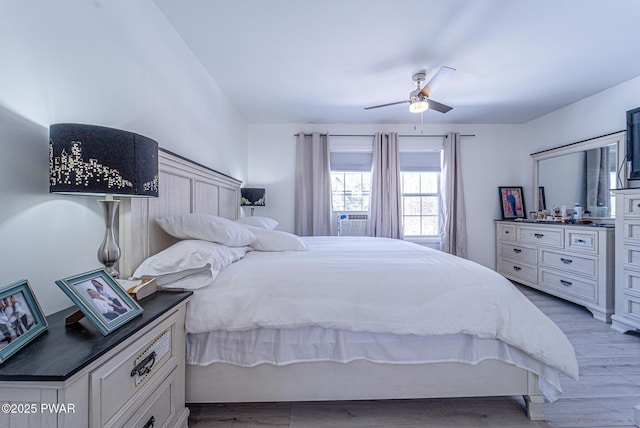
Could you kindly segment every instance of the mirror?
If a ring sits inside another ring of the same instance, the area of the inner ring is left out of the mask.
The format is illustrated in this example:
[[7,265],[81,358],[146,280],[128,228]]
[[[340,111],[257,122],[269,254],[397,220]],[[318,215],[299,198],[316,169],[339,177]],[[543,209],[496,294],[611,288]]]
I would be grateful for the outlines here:
[[539,189],[534,199],[536,201],[533,210],[543,208],[551,211],[554,207],[572,209],[576,202],[580,204],[584,211],[592,218],[606,219],[615,217],[615,198],[612,190],[623,186],[618,177],[618,168],[624,157],[623,151],[624,132],[617,133],[532,154],[534,162],[534,189]]

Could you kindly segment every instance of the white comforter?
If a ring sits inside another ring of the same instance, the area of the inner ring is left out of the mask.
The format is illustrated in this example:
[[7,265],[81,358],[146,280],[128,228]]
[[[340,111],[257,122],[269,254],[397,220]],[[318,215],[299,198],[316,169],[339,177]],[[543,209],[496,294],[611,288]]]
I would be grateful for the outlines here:
[[578,367],[573,347],[561,330],[507,280],[495,272],[470,261],[404,241],[380,238],[315,237],[305,238],[309,251],[267,252],[250,252],[243,259],[224,268],[213,284],[195,291],[187,315],[187,329],[191,334],[217,330],[241,331],[263,328],[288,329],[311,326],[356,332],[367,332],[422,336],[460,334],[496,339],[525,352],[535,359],[577,379]]

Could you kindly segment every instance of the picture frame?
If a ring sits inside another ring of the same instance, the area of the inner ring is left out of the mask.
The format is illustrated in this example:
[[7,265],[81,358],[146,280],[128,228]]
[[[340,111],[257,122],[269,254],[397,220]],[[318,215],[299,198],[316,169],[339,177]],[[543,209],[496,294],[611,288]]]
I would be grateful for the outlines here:
[[0,289],[0,365],[37,337],[48,329],[48,323],[28,281],[25,279],[1,288]]
[[143,309],[104,269],[99,269],[55,281],[55,282],[75,304],[80,310],[98,329],[105,336],[142,314]]
[[523,186],[499,186],[500,205],[503,220],[508,219],[526,219],[526,212],[523,193]]
[[546,206],[545,191],[544,186],[539,186],[538,189],[538,211],[544,211],[546,210]]

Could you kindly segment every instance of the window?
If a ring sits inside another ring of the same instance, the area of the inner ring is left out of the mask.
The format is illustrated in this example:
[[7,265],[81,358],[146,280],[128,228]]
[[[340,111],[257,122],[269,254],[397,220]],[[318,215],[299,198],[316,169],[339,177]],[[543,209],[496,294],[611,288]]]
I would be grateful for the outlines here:
[[372,139],[368,137],[333,137],[330,142],[330,161],[332,196],[333,211],[336,217],[346,212],[366,213],[369,209],[371,185],[372,150]]
[[430,148],[423,140],[418,143],[413,142],[413,146],[400,146],[400,157],[402,205],[402,215],[404,237],[439,238],[440,232],[440,190],[442,145],[433,144]]
[[405,236],[415,236],[432,237],[439,236],[440,188],[440,172],[401,172],[402,212],[403,229]]
[[[400,157],[402,205],[402,219],[405,237],[440,238],[440,193],[442,138],[427,138],[400,140]],[[371,186],[371,169],[373,156],[371,137],[362,138],[353,137],[341,139],[335,138],[330,142],[330,161],[333,213],[336,220],[345,213],[366,214],[369,209]]]
[[351,211],[366,212],[369,208],[369,204],[371,185],[371,172],[331,171],[332,197],[333,211],[338,212]]

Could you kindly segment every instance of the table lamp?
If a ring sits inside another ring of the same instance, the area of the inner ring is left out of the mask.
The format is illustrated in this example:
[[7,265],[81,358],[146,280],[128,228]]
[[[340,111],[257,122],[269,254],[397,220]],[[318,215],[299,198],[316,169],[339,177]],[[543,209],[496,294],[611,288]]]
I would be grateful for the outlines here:
[[254,216],[254,211],[256,206],[266,206],[266,190],[263,188],[241,188],[241,206],[246,206],[251,207],[251,216]]
[[120,249],[114,233],[114,222],[119,202],[113,196],[128,197],[158,197],[158,143],[151,139],[131,132],[99,126],[67,123],[50,125],[49,161],[50,165],[50,193],[74,193],[104,196],[103,200],[98,201],[104,211],[106,228],[104,240],[98,250],[98,258],[110,275],[116,278],[120,275],[115,265],[120,257]]

